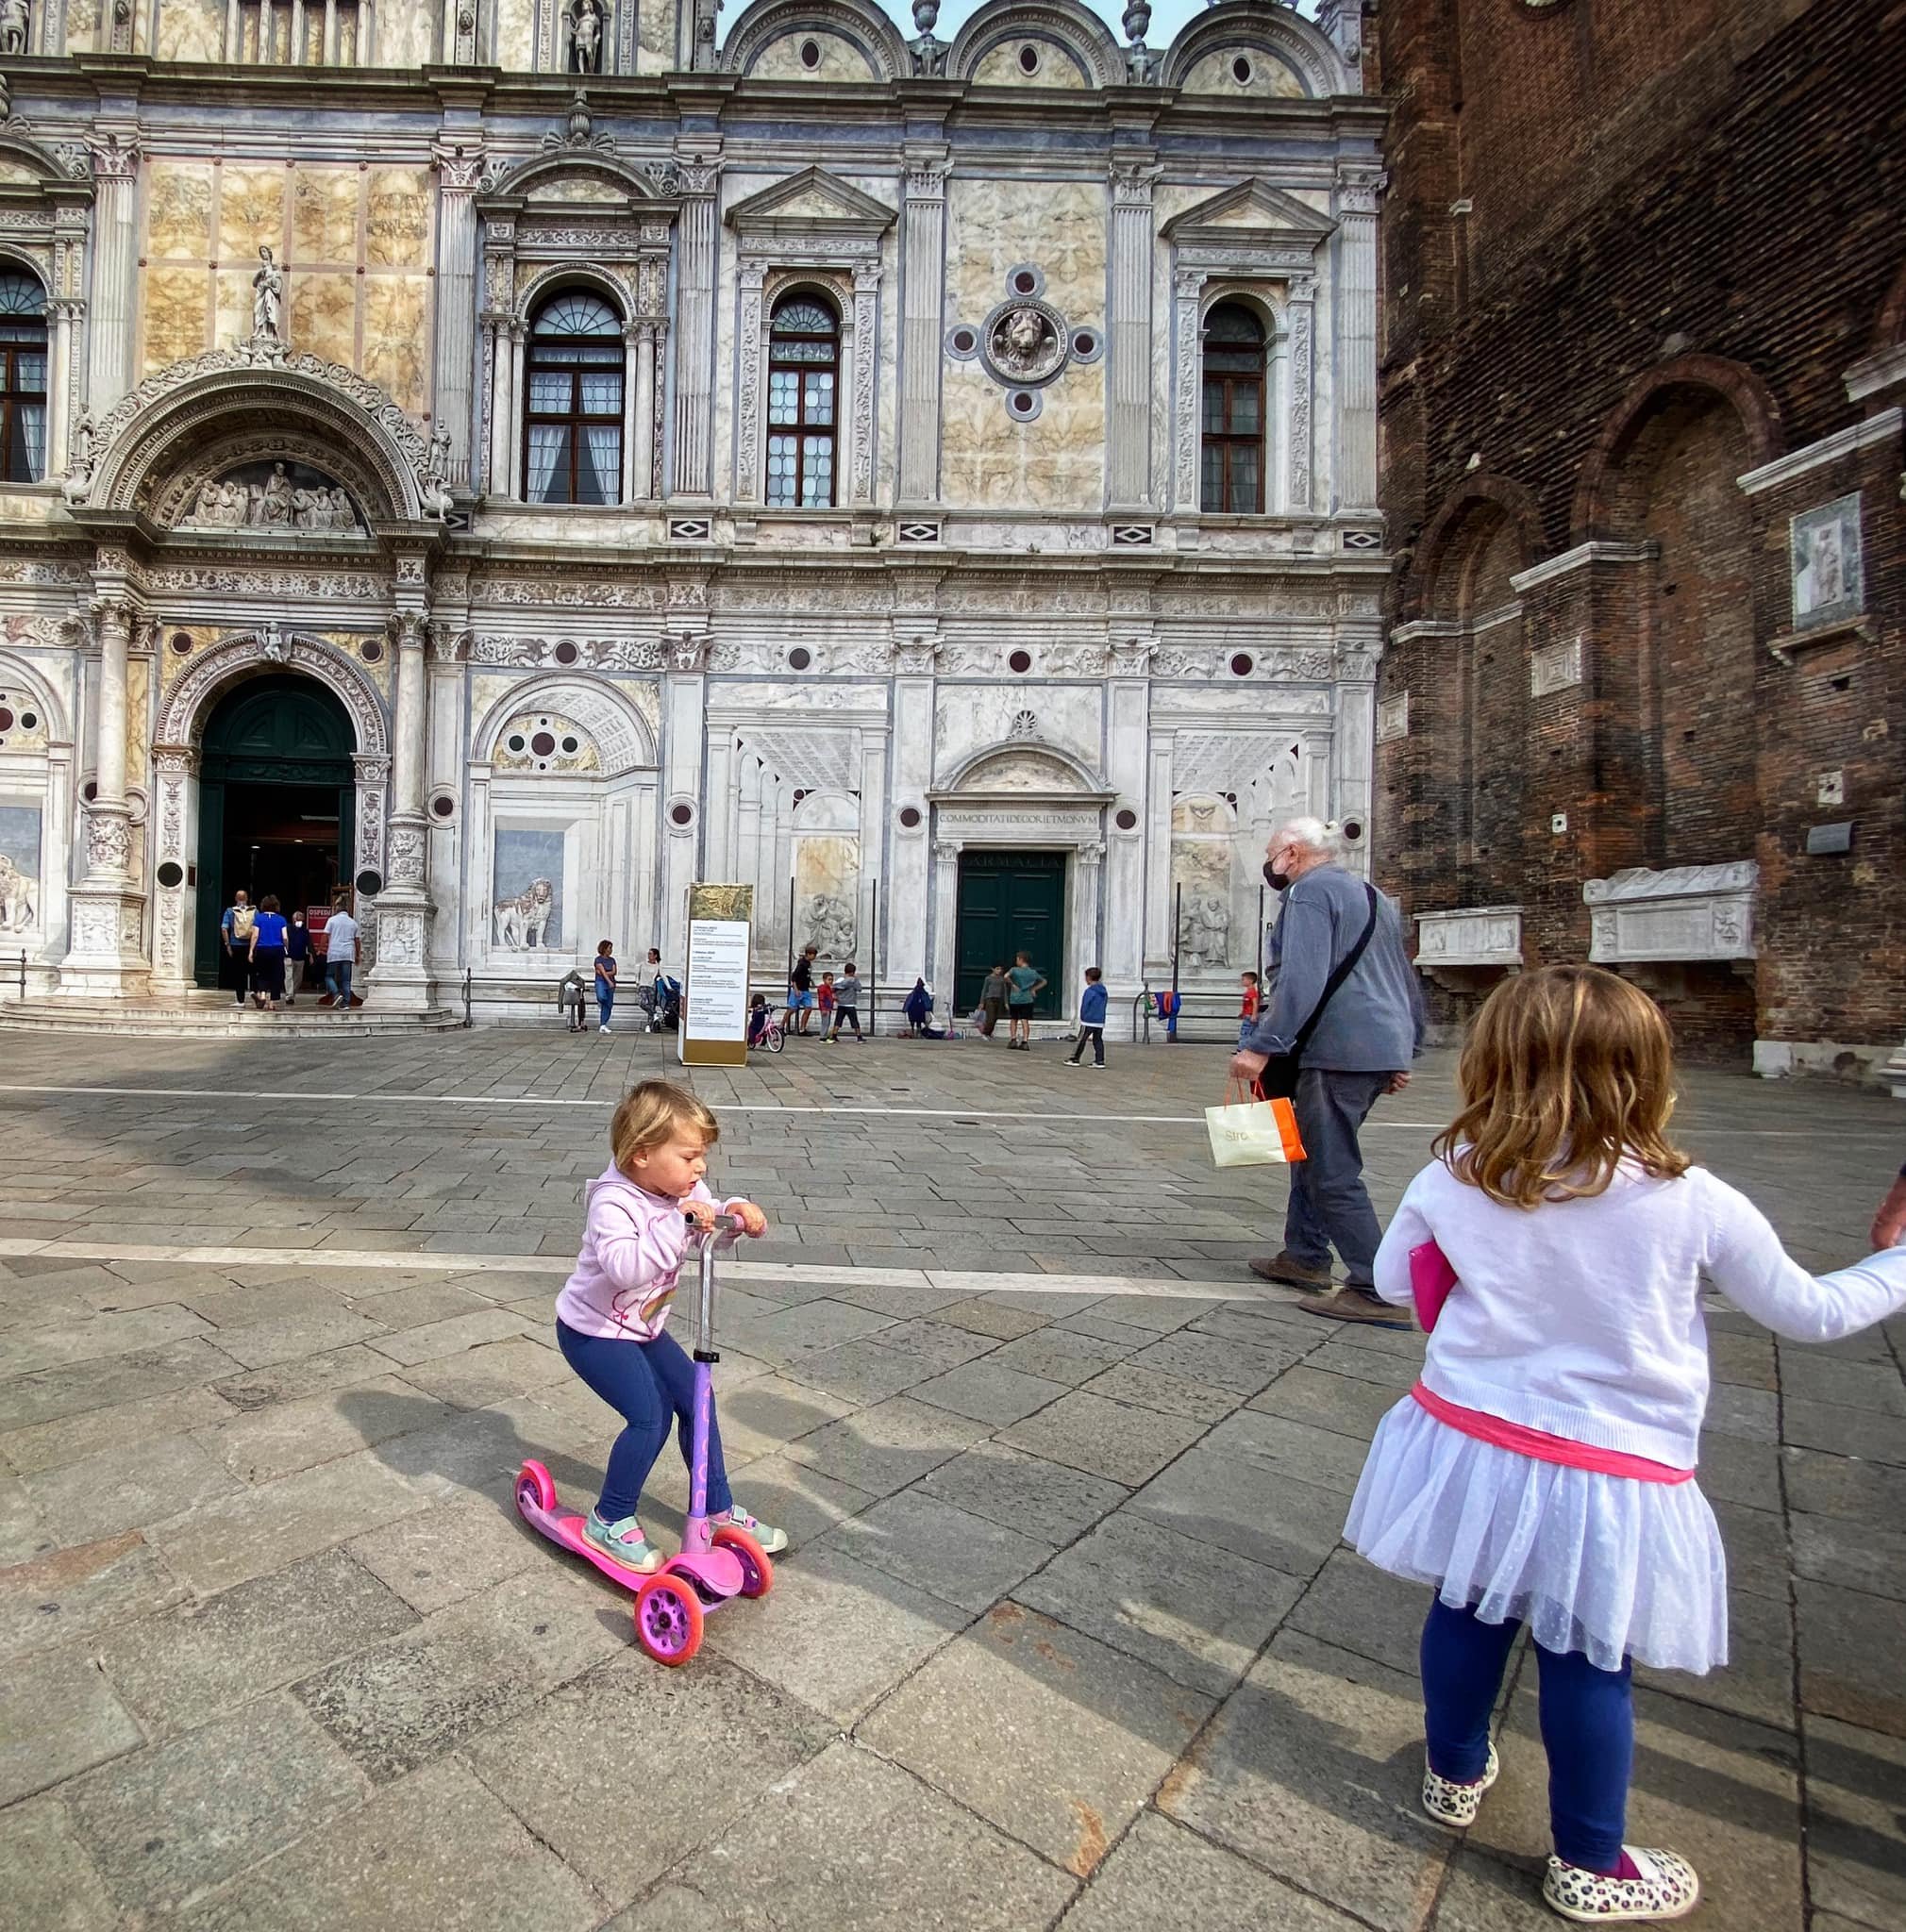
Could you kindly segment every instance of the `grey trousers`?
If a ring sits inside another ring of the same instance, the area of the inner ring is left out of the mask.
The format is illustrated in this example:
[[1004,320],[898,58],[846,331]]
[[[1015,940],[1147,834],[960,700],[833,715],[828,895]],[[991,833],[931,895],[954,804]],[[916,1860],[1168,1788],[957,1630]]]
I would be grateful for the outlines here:
[[1373,1286],[1373,1263],[1382,1232],[1363,1179],[1358,1130],[1393,1075],[1389,1074],[1307,1069],[1300,1071],[1294,1107],[1308,1159],[1292,1165],[1283,1245],[1289,1255],[1306,1265],[1328,1269],[1333,1245],[1346,1265],[1349,1285],[1367,1290]]

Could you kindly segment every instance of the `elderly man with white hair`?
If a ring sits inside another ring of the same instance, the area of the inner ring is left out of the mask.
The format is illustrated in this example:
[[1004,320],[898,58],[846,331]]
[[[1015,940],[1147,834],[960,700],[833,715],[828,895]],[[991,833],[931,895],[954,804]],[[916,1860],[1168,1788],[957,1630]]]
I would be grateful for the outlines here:
[[[1311,1290],[1298,1306],[1320,1315],[1399,1326],[1397,1312],[1373,1291],[1373,1264],[1381,1231],[1363,1178],[1359,1129],[1379,1095],[1402,1091],[1422,1041],[1426,1008],[1405,947],[1400,914],[1393,903],[1339,865],[1340,836],[1335,826],[1305,816],[1279,825],[1268,843],[1263,876],[1285,900],[1268,949],[1276,982],[1256,1026],[1233,1059],[1233,1070],[1269,1093],[1292,1096],[1308,1158],[1292,1166],[1283,1248],[1275,1257],[1252,1259],[1252,1272],[1274,1282]],[[1345,1262],[1348,1282],[1333,1292],[1332,1246]]]

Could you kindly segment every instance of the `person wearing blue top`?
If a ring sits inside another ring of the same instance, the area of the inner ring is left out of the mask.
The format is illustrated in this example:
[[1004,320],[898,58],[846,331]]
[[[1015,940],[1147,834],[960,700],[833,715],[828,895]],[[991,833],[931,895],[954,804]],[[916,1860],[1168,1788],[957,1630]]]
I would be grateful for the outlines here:
[[598,945],[594,965],[594,993],[599,1014],[599,1033],[607,1036],[610,1031],[610,1020],[614,1001],[618,965],[614,958],[611,941],[604,940]]
[[259,1008],[276,1011],[284,991],[287,923],[280,912],[277,897],[267,893],[260,902],[251,928],[249,957],[253,1003]]
[[1078,1066],[1089,1041],[1093,1050],[1095,1071],[1105,1067],[1104,1028],[1109,1004],[1109,993],[1102,982],[1101,969],[1095,965],[1084,969],[1085,983],[1080,996],[1078,1035],[1074,1054],[1068,1058],[1067,1065]]

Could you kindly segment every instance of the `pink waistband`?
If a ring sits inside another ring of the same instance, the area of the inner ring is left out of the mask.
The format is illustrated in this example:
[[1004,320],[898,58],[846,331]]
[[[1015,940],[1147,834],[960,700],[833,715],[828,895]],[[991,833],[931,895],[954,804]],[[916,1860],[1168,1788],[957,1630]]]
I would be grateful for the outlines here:
[[1468,1436],[1533,1459],[1626,1478],[1666,1484],[1686,1483],[1697,1472],[1588,1444],[1517,1424],[1483,1412],[1454,1404],[1430,1391],[1419,1379],[1411,1390],[1412,1397],[1436,1420]]

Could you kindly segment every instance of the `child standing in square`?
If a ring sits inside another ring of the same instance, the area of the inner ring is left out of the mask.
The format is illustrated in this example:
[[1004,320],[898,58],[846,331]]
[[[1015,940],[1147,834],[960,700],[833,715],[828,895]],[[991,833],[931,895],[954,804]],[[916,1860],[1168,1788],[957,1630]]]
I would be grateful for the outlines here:
[[[622,1569],[649,1575],[663,1562],[662,1553],[645,1539],[636,1514],[644,1484],[675,1420],[684,1462],[691,1458],[694,1373],[689,1356],[665,1331],[693,1221],[699,1229],[712,1227],[719,1213],[738,1215],[750,1238],[766,1232],[766,1216],[754,1203],[736,1197],[717,1206],[704,1179],[707,1151],[720,1137],[715,1116],[693,1093],[660,1079],[637,1085],[620,1104],[610,1124],[612,1163],[589,1189],[585,1232],[577,1262],[557,1301],[557,1341],[566,1362],[592,1390],[623,1417],[626,1425],[610,1449],[603,1490],[584,1524],[583,1536]],[[709,1516],[744,1526],[771,1556],[788,1546],[785,1532],[760,1524],[732,1500],[712,1410],[709,1426],[707,1500]]]
[[1095,1070],[1103,1070],[1105,1065],[1104,1028],[1109,1002],[1109,993],[1102,982],[1101,969],[1095,965],[1084,969],[1084,986],[1080,994],[1078,1036],[1074,1052],[1066,1063],[1075,1067],[1079,1064],[1088,1043],[1093,1047]]
[[1431,1328],[1421,1379],[1379,1424],[1344,1534],[1376,1566],[1435,1590],[1420,1641],[1427,1755],[1421,1804],[1436,1824],[1466,1829],[1498,1772],[1489,1727],[1510,1652],[1524,1623],[1535,1642],[1553,1846],[1542,1895],[1562,1917],[1591,1924],[1681,1918],[1698,1902],[1697,1874],[1679,1854],[1624,1845],[1633,1740],[1631,1663],[1703,1674],[1728,1660],[1726,1559],[1714,1516],[1693,1478],[1710,1374],[1701,1296],[1704,1276],[1738,1307],[1792,1341],[1824,1342],[1848,1336],[1906,1307],[1906,1247],[1818,1279],[1792,1261],[1760,1210],[1671,1144],[1672,1049],[1660,1009],[1634,985],[1597,967],[1560,965],[1502,981],[1477,1017],[1458,1068],[1463,1108],[1406,1192],[1375,1257],[1375,1291],[1393,1305],[1412,1302],[1414,1250],[1456,1277]]
[[1241,975],[1242,996],[1239,1023],[1239,1046],[1243,1050],[1255,1028],[1262,1010],[1262,997],[1260,974],[1256,971],[1246,970]]
[[825,1041],[831,1041],[838,995],[834,976],[831,972],[825,972],[816,991],[817,1008],[819,1018],[820,1038]]
[[838,1041],[843,1024],[851,1024],[856,1043],[863,1043],[863,1037],[858,1009],[863,989],[855,961],[848,960],[844,965],[843,975],[834,987],[836,1001],[830,1041]]

